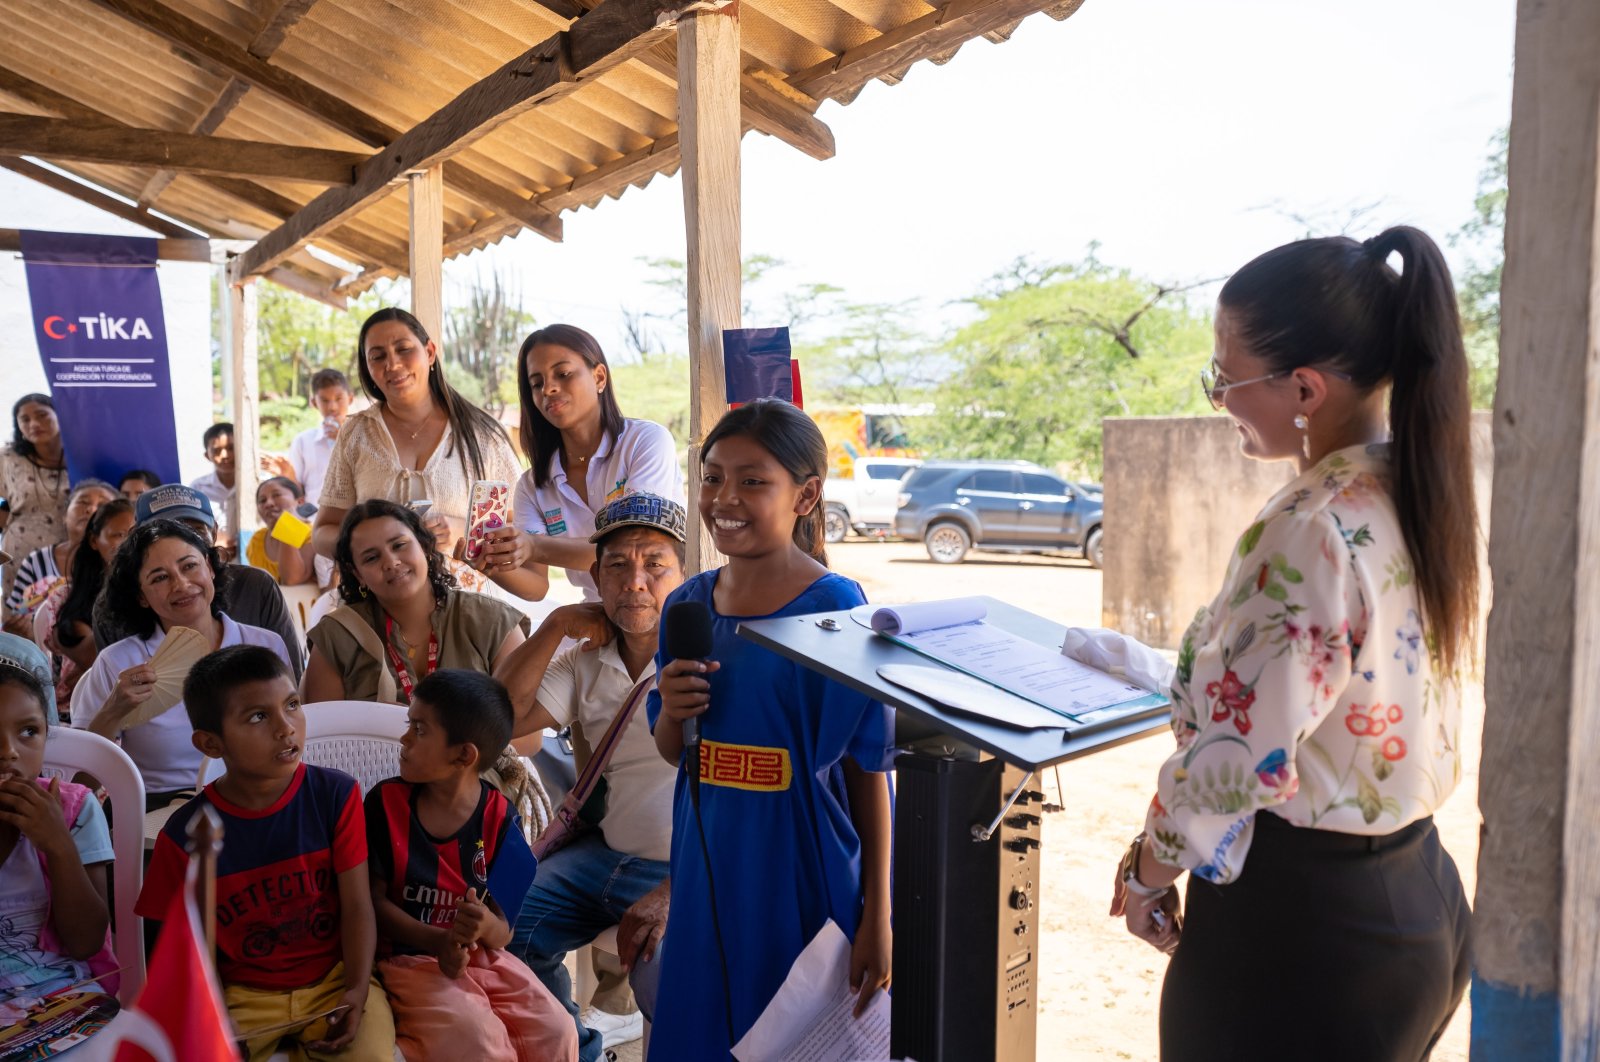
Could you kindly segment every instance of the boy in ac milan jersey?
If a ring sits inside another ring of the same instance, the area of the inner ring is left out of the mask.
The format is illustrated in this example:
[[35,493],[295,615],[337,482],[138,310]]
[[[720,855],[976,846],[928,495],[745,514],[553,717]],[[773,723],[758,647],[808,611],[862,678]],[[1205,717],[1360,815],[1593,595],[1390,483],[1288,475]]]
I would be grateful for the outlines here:
[[521,961],[503,950],[512,938],[511,925],[531,881],[533,861],[509,801],[478,775],[510,741],[514,715],[505,687],[485,674],[440,668],[416,686],[408,712],[408,730],[402,739],[401,776],[379,783],[365,799],[371,883],[380,937],[379,973],[394,1012],[399,1045],[409,1059],[467,1058],[489,1062],[577,1062],[577,1030],[566,1010]]
[[244,644],[212,652],[194,665],[182,690],[198,750],[225,763],[226,773],[177,811],[162,828],[135,911],[147,919],[164,916],[168,898],[184,879],[188,858],[184,844],[189,823],[209,805],[223,822],[223,844],[217,862],[215,914],[218,969],[230,1015],[245,1045],[248,1062],[260,1062],[287,1046],[293,1059],[392,1062],[395,1043],[393,1020],[383,991],[372,975],[376,933],[368,878],[359,786],[348,775],[301,763],[305,724],[292,676],[276,652]]

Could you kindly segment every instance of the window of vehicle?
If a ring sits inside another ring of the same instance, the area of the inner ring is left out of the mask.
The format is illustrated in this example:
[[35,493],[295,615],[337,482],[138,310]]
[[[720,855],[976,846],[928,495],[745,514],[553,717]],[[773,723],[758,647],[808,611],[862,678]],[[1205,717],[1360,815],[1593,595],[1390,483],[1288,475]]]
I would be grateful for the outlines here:
[[1069,493],[1069,488],[1061,481],[1052,476],[1034,473],[1021,473],[1022,484],[1021,493],[1054,496],[1062,496]]
[[900,465],[885,465],[873,464],[867,466],[868,477],[872,479],[885,480],[897,480],[901,478],[910,470],[908,466]]
[[974,473],[963,485],[961,489],[975,491],[1017,493],[1016,473],[1006,470],[985,470]]

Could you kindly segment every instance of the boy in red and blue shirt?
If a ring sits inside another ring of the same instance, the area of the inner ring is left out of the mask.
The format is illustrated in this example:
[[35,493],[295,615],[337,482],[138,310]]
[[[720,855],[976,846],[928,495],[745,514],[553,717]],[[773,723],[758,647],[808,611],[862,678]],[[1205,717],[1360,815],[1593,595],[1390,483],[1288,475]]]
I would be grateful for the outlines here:
[[393,1019],[382,989],[372,977],[376,932],[367,872],[367,850],[359,787],[349,775],[301,763],[305,723],[291,674],[275,653],[257,646],[233,646],[208,655],[194,666],[184,685],[184,700],[199,751],[223,761],[228,772],[179,809],[161,830],[135,911],[147,919],[163,917],[172,891],[182,886],[188,859],[184,844],[189,823],[205,804],[211,806],[223,821],[223,844],[216,871],[215,923],[219,973],[228,1009],[252,1062],[274,1055],[284,1038],[294,1041],[291,1057],[348,1062],[393,1062],[395,1041]]
[[512,936],[511,926],[531,883],[535,864],[507,798],[479,776],[510,740],[514,713],[505,687],[487,675],[465,670],[439,669],[418,683],[408,711],[408,729],[402,740],[401,776],[376,785],[366,801],[370,874],[381,944],[379,974],[392,1005],[400,1045],[409,1059],[467,1058],[477,1062],[577,1062],[577,1029],[566,1010],[523,962],[504,951]]

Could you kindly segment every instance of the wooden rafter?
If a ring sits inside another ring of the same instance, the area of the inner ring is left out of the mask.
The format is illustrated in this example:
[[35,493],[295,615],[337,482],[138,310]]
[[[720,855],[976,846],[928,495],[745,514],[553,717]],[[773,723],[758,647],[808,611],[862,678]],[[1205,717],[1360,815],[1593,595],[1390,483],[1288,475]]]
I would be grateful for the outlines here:
[[[206,136],[214,133],[238,105],[248,88],[247,84],[233,77],[227,82],[210,107],[191,126],[187,132],[195,135]],[[170,169],[163,169],[152,175],[136,198],[139,203],[147,206],[154,202],[176,177],[177,171]]]
[[[787,93],[749,74],[741,75],[741,112],[745,131],[753,129],[781,140],[813,158],[824,160],[832,158],[836,152],[834,136],[828,126],[813,116],[819,102],[798,92]],[[669,40],[639,56],[638,60],[651,69],[668,76],[676,83],[678,61],[676,40]]]
[[268,59],[282,44],[295,24],[305,17],[318,0],[281,0],[272,16],[268,18],[247,47],[247,53],[263,61]]
[[[0,68],[0,90],[37,108],[53,112],[62,117],[89,123],[117,123],[113,117],[74,99],[4,68]],[[405,250],[345,226],[327,232],[318,242],[327,244],[332,251],[357,263],[373,263],[382,267],[395,266],[403,274],[406,255]],[[279,220],[289,217],[300,208],[300,204],[272,190],[244,179],[223,177],[194,177],[198,181]],[[202,224],[196,219],[173,214],[181,220],[205,231],[216,231],[213,226]],[[224,235],[237,236],[237,231],[223,231]]]
[[[373,147],[385,147],[401,137],[401,131],[368,114],[335,95],[325,91],[237,46],[214,32],[166,7],[160,0],[94,0],[92,1],[256,88],[267,93],[359,141]],[[552,239],[560,240],[560,220],[537,208],[531,201],[458,162],[447,162],[444,174],[447,186],[486,207],[510,217]]]
[[398,139],[364,166],[354,186],[325,191],[277,230],[267,235],[239,260],[241,277],[261,273],[326,228],[350,217],[387,192],[390,182],[413,170],[441,162],[479,138],[538,105],[563,96],[664,39],[673,31],[673,19],[663,16],[658,0],[607,0],[572,25],[502,66]]
[[128,127],[119,123],[92,122],[0,113],[0,141],[9,152],[47,158],[111,165],[160,168],[215,175],[262,177],[319,184],[340,185],[353,183],[366,154]]
[[168,237],[193,237],[194,233],[180,225],[154,215],[146,208],[132,205],[46,168],[22,159],[0,157],[0,167],[30,179],[68,196]]

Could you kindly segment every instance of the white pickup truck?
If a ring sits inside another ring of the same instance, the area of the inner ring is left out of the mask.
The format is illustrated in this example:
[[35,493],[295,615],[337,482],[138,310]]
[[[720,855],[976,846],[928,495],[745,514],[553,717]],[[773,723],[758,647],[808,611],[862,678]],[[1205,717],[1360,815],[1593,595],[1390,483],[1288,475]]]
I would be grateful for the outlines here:
[[861,535],[886,535],[892,531],[897,508],[901,479],[923,462],[913,458],[889,457],[861,457],[854,460],[852,478],[828,478],[824,485],[825,523],[825,540],[830,543],[841,541],[852,530]]

